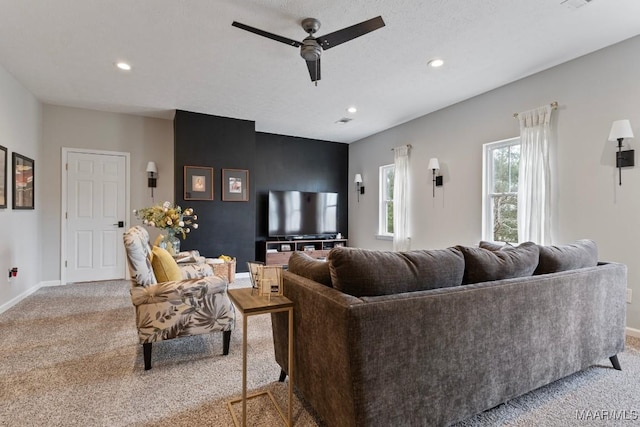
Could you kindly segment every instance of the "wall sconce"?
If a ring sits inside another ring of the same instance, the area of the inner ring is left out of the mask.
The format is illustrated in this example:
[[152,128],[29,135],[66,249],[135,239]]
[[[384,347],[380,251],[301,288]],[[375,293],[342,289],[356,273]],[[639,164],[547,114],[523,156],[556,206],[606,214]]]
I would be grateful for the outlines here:
[[616,166],[619,170],[619,185],[621,185],[621,168],[624,167],[634,166],[634,150],[630,150],[622,151],[622,142],[624,138],[633,138],[633,133],[631,128],[630,121],[625,119],[626,120],[618,120],[613,122],[608,140],[611,141],[618,141],[618,151],[616,159]]
[[361,174],[360,175],[359,173],[355,175],[354,183],[356,184],[357,199],[359,203],[359,195],[365,193],[365,187],[362,185],[363,181]]
[[155,163],[156,162],[150,161],[147,165],[146,170],[148,177],[148,187],[151,188],[151,196],[153,199],[153,190],[157,185],[157,167]]
[[436,170],[440,170],[439,162],[437,158],[431,158],[429,161],[428,165],[428,169],[432,170],[433,177],[432,182],[433,180],[433,197],[435,197],[435,187],[438,186],[442,186],[443,184],[443,177],[440,175],[436,176]]

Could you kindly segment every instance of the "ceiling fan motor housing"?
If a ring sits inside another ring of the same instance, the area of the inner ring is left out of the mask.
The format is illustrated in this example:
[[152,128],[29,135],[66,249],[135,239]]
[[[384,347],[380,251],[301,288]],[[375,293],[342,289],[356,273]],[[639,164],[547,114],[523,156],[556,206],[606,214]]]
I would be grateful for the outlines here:
[[319,59],[322,53],[322,49],[315,39],[312,37],[308,37],[304,39],[300,48],[300,55],[307,61],[315,61]]
[[308,35],[302,42],[278,35],[234,21],[231,25],[239,28],[276,41],[295,47],[300,47],[300,55],[306,62],[312,82],[317,82],[320,78],[320,58],[323,51],[354,39],[375,30],[385,26],[385,24],[381,16],[379,16],[330,33],[317,38],[312,37],[319,29],[321,25],[320,21],[314,18],[306,18],[302,20],[301,25],[304,30]]
[[321,25],[320,21],[314,18],[306,18],[302,20],[301,25],[305,32],[306,32],[310,35],[311,35],[318,31]]

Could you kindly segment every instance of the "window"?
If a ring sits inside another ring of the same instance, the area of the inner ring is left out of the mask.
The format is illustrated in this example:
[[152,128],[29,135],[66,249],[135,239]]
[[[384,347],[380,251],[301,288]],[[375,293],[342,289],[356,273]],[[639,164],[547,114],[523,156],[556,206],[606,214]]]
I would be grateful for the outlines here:
[[392,236],[394,232],[393,225],[393,191],[394,181],[395,165],[392,164],[379,167],[380,191],[379,233],[380,236]]
[[514,243],[518,243],[517,214],[517,207],[518,181],[520,157],[520,137],[486,144],[482,147],[484,152],[483,173],[483,240]]

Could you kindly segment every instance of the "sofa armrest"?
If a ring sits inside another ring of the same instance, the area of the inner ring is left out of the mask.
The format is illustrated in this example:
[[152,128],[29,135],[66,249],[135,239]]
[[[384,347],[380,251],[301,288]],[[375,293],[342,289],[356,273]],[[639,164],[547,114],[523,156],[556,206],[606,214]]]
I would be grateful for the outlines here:
[[[294,302],[294,351],[295,357],[294,384],[312,406],[326,408],[325,412],[333,414],[334,419],[326,420],[330,425],[348,425],[340,422],[341,419],[354,419],[351,371],[349,364],[349,339],[351,320],[351,307],[363,304],[362,300],[287,271],[284,275],[284,295]],[[273,335],[276,360],[285,372],[287,371],[288,319],[287,313],[272,314]],[[304,374],[299,371],[304,368]]]
[[200,264],[196,263],[189,263],[185,264],[178,264],[179,267],[182,274],[182,278],[186,280],[187,279],[201,278],[211,276],[213,276],[213,270],[211,266],[207,264],[203,263]]
[[134,284],[130,289],[131,299],[134,306],[146,304],[153,304],[171,301],[182,301],[194,297],[201,298],[205,295],[226,292],[227,288],[227,283],[224,279],[217,276],[209,276],[207,277],[176,281],[171,281],[153,284],[145,287]]

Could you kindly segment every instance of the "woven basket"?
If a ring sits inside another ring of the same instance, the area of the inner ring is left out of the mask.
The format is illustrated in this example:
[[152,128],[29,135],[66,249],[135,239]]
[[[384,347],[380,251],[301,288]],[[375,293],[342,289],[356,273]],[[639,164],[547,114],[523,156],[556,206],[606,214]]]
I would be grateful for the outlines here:
[[232,261],[221,263],[210,263],[209,265],[212,267],[214,275],[222,277],[226,279],[230,283],[234,282],[235,278],[236,264],[236,259],[233,257]]

